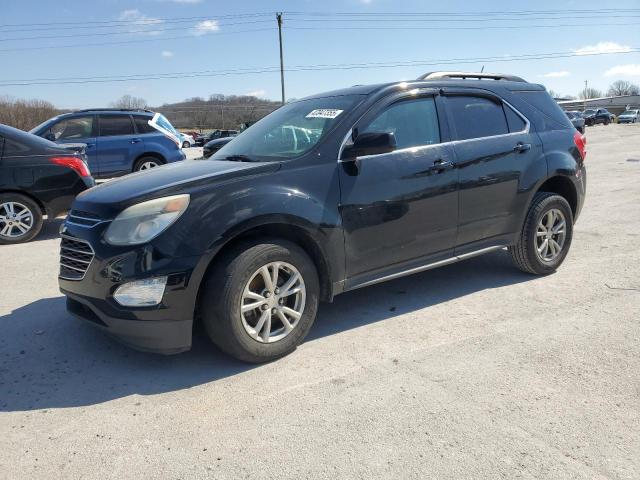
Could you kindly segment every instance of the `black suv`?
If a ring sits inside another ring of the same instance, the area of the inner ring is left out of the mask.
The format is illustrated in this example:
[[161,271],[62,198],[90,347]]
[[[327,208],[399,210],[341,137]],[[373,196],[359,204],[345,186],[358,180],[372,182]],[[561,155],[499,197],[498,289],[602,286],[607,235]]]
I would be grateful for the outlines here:
[[508,247],[517,268],[539,276],[555,271],[566,258],[572,239],[573,225],[583,205],[586,183],[584,139],[543,87],[513,76],[443,72],[427,74],[414,81],[354,87],[322,94],[286,104],[239,135],[208,160],[171,165],[106,183],[78,196],[62,232],[59,282],[70,312],[103,328],[135,348],[171,354],[191,348],[193,321],[202,321],[213,342],[229,354],[248,362],[268,361],[292,352],[310,330],[321,300],[330,301],[337,294]]
[[597,109],[588,109],[583,112],[586,127],[587,126],[593,126],[599,124],[607,125],[612,122],[612,115],[607,109],[603,108]]

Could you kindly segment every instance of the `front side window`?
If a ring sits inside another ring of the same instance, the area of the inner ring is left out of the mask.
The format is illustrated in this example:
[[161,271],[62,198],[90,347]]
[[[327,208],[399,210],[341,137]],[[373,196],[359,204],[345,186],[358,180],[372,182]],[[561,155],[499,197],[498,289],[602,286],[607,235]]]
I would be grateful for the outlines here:
[[358,133],[391,133],[395,135],[397,149],[409,148],[440,143],[440,133],[434,97],[421,98],[401,101],[390,106]]
[[449,96],[447,101],[453,120],[457,134],[457,139],[464,140],[505,134],[509,133],[509,129],[504,111],[502,105],[494,101],[483,97],[465,96]]
[[91,137],[93,130],[93,116],[88,116],[84,117],[78,117],[66,119],[54,124],[46,134],[48,139],[55,141],[65,140],[82,139]]
[[210,159],[217,160],[235,156],[241,156],[248,161],[274,161],[290,159],[301,155],[311,150],[323,138],[358,104],[363,100],[364,96],[360,95],[341,95],[329,97],[315,98],[293,102],[285,105],[262,119],[236,137]]
[[133,125],[129,116],[130,115],[100,115],[99,126],[100,124],[100,136],[111,136],[130,135],[134,134]]

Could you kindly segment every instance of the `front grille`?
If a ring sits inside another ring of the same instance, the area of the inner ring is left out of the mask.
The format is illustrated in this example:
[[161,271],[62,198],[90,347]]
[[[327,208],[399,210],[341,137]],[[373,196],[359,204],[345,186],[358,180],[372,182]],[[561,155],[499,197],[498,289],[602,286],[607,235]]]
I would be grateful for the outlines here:
[[94,257],[94,252],[90,244],[84,240],[73,237],[66,236],[62,236],[61,240],[60,255],[60,269],[59,276],[64,279],[71,280],[82,280]]
[[71,212],[69,213],[66,221],[69,223],[81,226],[88,227],[92,227],[96,225],[102,221],[100,217],[92,213],[87,212],[78,210],[71,210]]

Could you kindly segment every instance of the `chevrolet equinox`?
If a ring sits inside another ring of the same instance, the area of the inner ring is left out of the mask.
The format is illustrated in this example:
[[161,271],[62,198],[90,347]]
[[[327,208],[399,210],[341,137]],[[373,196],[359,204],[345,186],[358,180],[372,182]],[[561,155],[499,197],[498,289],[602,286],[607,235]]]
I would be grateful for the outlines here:
[[583,204],[586,185],[585,140],[543,87],[514,76],[479,73],[435,72],[413,81],[347,88],[288,103],[250,127],[207,160],[181,162],[119,178],[79,194],[62,229],[59,283],[71,313],[96,325],[137,349],[172,354],[190,349],[194,322],[201,321],[212,341],[224,351],[245,362],[265,362],[291,353],[309,332],[321,301],[331,301],[336,294],[507,248],[517,268],[534,275],[552,274],[564,261],[572,241],[573,226]]

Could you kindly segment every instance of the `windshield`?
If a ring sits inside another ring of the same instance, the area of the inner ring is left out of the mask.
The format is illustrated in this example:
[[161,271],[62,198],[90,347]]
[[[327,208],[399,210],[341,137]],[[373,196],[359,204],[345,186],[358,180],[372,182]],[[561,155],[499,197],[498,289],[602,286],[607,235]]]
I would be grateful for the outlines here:
[[587,115],[591,115],[596,113],[596,111],[592,109],[588,109],[584,111],[584,114]]
[[638,111],[639,110],[626,110],[620,115],[631,115],[631,116],[635,115]]
[[364,95],[346,95],[340,96],[308,99],[287,104],[275,111],[247,129],[220,150],[211,158],[215,160],[221,160],[231,156],[242,156],[254,161],[273,161],[297,157],[309,151],[352,109],[363,100]]
[[576,116],[571,112],[565,112],[565,113],[569,119],[572,119]]

